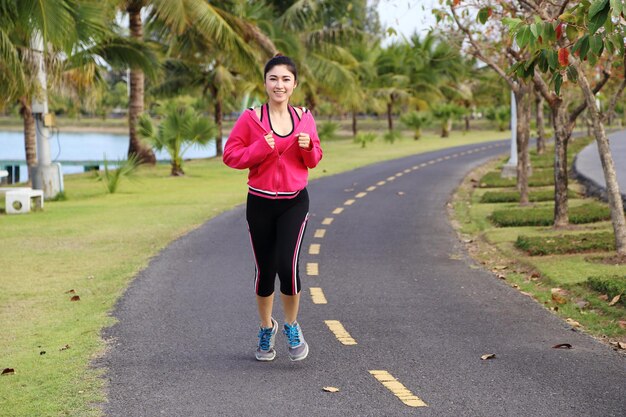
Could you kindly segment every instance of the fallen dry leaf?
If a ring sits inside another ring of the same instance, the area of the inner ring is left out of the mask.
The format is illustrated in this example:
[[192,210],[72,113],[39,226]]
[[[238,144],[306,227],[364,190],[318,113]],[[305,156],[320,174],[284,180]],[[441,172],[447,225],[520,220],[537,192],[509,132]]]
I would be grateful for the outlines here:
[[71,297],[70,301],[79,301],[80,299],[81,298],[77,295],[75,295]]
[[608,301],[608,296],[607,294],[603,294],[598,297],[599,299],[604,301]]
[[6,368],[2,371],[1,375],[11,375],[15,374],[15,369],[11,368]]
[[521,291],[520,292],[520,293],[529,297],[533,297],[533,294],[527,292]]
[[562,344],[558,344],[554,346],[553,347],[553,348],[558,349],[563,348],[572,349],[572,345],[568,343],[560,343]]
[[552,288],[551,291],[551,296],[553,301],[558,304],[566,304],[568,300],[564,297],[568,295],[568,292],[560,288]]
[[618,323],[619,327],[623,329],[626,329],[626,320],[619,320]]
[[617,294],[609,303],[609,306],[613,306],[614,305],[618,303],[621,297],[621,294]]
[[67,291],[64,293],[69,294],[69,293],[74,294],[75,292],[75,290],[73,289],[71,289]]
[[335,387],[329,386],[325,387],[323,387],[323,391],[328,392],[339,392],[339,389]]
[[485,354],[481,356],[481,360],[485,360],[492,359],[496,358],[496,355],[492,353],[488,354]]
[[569,324],[574,327],[580,327],[581,325],[580,323],[570,318],[567,318],[566,321]]
[[589,302],[585,301],[586,300],[583,300],[576,302],[576,304],[580,309],[584,309],[588,307],[589,306]]
[[62,351],[66,350],[70,348],[70,346],[71,345],[67,344],[63,346],[58,350]]
[[626,350],[626,343],[622,342],[618,342],[617,345],[618,348],[624,350]]
[[519,289],[519,285],[514,283],[515,284],[510,285],[514,288]]

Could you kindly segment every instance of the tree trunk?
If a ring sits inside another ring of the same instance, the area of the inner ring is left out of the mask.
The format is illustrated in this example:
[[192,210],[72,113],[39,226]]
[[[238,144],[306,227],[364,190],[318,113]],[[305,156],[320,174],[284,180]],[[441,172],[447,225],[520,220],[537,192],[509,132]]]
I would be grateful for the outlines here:
[[521,85],[519,91],[515,93],[517,116],[517,125],[516,129],[517,137],[517,151],[518,155],[517,168],[517,187],[520,193],[520,205],[529,205],[528,172],[530,164],[529,155],[529,149],[530,123],[531,112],[529,88]]
[[388,128],[390,132],[393,131],[393,121],[392,116],[393,102],[393,98],[394,97],[390,96],[390,100],[387,104],[387,114],[388,124]]
[[568,172],[567,149],[568,144],[571,134],[571,130],[568,125],[568,119],[566,106],[562,99],[558,98],[551,105],[551,114],[553,114],[553,124],[555,139],[554,164],[554,177],[555,181],[554,190],[554,221],[553,226],[556,228],[561,228],[569,225],[568,210],[568,198],[567,194],[568,186]]
[[626,255],[626,220],[624,216],[624,210],[622,198],[616,176],[614,164],[607,136],[596,103],[594,94],[589,84],[580,62],[575,63],[579,75],[578,82],[587,103],[587,108],[593,124],[593,132],[595,136],[604,173],[611,216],[615,237],[616,250],[619,255]]
[[37,165],[36,136],[36,130],[35,121],[28,98],[26,96],[19,98],[20,106],[20,114],[23,119],[25,152],[27,165],[29,169]]
[[537,154],[541,155],[545,153],[545,132],[544,109],[544,100],[543,96],[539,92],[535,90],[536,115],[537,135],[537,140],[536,144]]
[[442,138],[446,138],[449,137],[451,129],[452,129],[452,121],[451,119],[447,119],[443,121],[442,122],[442,127],[441,136]]
[[[470,116],[468,112],[464,117],[465,123],[465,130],[467,133],[470,129]],[[468,107],[468,111],[469,113],[469,108]]]
[[[150,147],[141,142],[137,130],[137,125],[138,119],[144,109],[144,73],[139,69],[130,69],[130,76],[129,118],[129,143],[128,156],[137,155],[139,163],[156,164],[156,159],[154,153]],[[143,40],[143,29],[141,17],[141,8],[129,8],[127,10],[129,14],[129,28],[132,37],[140,41]]]
[[358,111],[354,110],[352,112],[352,133],[355,138],[358,132],[357,125],[357,112]]
[[220,158],[223,154],[223,147],[222,143],[223,131],[223,110],[222,101],[220,97],[219,99],[217,93],[215,96],[215,113],[214,118],[217,128],[217,133],[215,143],[216,141],[216,156]]

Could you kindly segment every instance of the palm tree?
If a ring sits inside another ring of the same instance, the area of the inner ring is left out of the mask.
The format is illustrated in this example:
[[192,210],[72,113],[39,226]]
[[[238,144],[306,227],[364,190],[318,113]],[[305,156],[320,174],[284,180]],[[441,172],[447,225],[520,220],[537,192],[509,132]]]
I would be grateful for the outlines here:
[[139,134],[146,139],[158,150],[166,149],[171,159],[171,176],[184,176],[183,163],[183,157],[185,153],[191,146],[196,145],[204,146],[213,138],[216,132],[215,125],[191,108],[172,101],[166,104],[161,112],[163,119],[158,128],[154,127],[149,117],[144,113],[139,120]]
[[[80,0],[52,0],[44,2],[33,0],[2,0],[0,4],[0,53],[4,61],[0,68],[0,77],[8,82],[0,83],[0,91],[6,102],[18,101],[20,105],[20,113],[24,120],[24,130],[27,165],[32,168],[36,163],[36,146],[35,123],[31,107],[32,98],[37,92],[36,71],[31,46],[31,40],[35,34],[40,34],[44,41],[44,64],[49,75],[48,82],[53,85],[57,82],[70,57],[84,45],[93,43],[95,39],[103,38],[108,32],[104,17],[108,15],[106,3],[84,2]],[[80,13],[75,12],[80,9]]]
[[[225,8],[231,2],[208,2],[204,0],[120,0],[121,9],[128,14],[130,35],[137,40],[144,40],[144,26],[141,15],[144,9],[149,10],[148,24],[153,26],[159,31],[149,34],[154,37],[166,38],[168,35],[171,39],[182,34],[191,28],[203,37],[206,44],[227,52],[249,57],[248,62],[256,62],[247,44],[247,40],[253,40],[264,47],[275,50],[270,40],[254,25],[227,12]],[[142,71],[136,69],[130,71],[129,128],[129,154],[138,154],[142,162],[155,163],[154,155],[150,149],[142,144],[138,137],[136,128],[138,118],[144,109],[144,75]]]
[[388,125],[388,130],[393,132],[393,119],[394,105],[400,101],[410,98],[410,78],[406,73],[406,65],[407,49],[406,44],[394,43],[382,51],[375,63],[377,71],[376,81],[374,83],[377,95],[385,100]]

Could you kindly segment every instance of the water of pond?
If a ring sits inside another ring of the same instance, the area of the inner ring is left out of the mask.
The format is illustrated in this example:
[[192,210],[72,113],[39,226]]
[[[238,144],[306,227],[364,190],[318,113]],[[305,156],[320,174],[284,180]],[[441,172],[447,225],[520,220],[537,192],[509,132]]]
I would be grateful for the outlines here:
[[[73,133],[61,132],[50,137],[51,160],[62,164],[64,174],[85,172],[85,166],[101,165],[103,160],[114,161],[125,159],[128,149],[129,140],[128,135],[104,133]],[[6,165],[19,166],[19,175],[20,181],[28,180],[28,173],[25,154],[23,132],[0,132],[0,169],[6,168]],[[211,141],[206,147],[192,146],[184,153],[184,158],[204,158],[216,156],[215,142]],[[166,152],[162,151],[155,153],[158,161],[169,161],[169,156]]]

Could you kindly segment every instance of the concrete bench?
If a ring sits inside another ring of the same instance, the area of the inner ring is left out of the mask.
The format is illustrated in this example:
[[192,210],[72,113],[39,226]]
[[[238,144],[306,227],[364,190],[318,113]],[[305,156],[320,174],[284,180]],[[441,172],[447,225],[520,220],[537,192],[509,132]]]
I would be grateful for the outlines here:
[[5,209],[7,214],[23,214],[31,211],[32,201],[34,201],[34,208],[43,209],[44,203],[44,197],[43,190],[37,190],[27,187],[6,187],[4,188],[0,188],[0,194],[5,194]]

